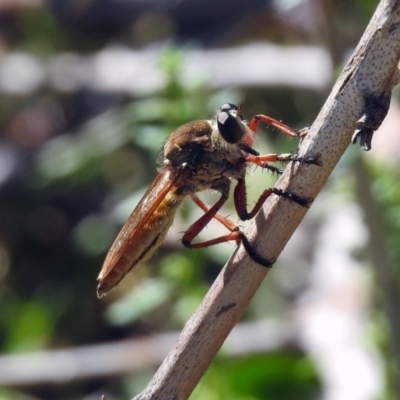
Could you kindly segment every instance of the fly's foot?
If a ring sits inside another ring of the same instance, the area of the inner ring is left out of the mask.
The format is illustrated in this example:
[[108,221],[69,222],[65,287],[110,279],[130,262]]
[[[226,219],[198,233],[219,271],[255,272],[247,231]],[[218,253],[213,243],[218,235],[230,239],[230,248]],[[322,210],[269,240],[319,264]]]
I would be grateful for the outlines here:
[[275,261],[271,261],[263,257],[259,254],[257,252],[252,245],[249,240],[241,230],[239,230],[240,234],[241,241],[249,257],[256,263],[262,266],[267,268],[271,268]]
[[304,207],[308,208],[312,202],[314,200],[310,199],[304,198],[296,194],[291,192],[287,192],[277,188],[272,188],[272,193],[281,197],[283,197],[296,203],[303,207]]
[[263,165],[261,165],[260,164],[261,168],[267,169],[273,173],[271,174],[281,175],[283,173],[283,169],[281,168],[276,167],[265,162]]
[[322,166],[321,156],[322,155],[318,154],[315,156],[311,156],[303,157],[295,155],[292,156],[291,161],[297,162],[305,164],[311,164],[319,166]]
[[305,128],[295,130],[296,135],[299,137],[303,137],[307,135],[309,131],[310,128],[307,126],[308,127],[303,127]]

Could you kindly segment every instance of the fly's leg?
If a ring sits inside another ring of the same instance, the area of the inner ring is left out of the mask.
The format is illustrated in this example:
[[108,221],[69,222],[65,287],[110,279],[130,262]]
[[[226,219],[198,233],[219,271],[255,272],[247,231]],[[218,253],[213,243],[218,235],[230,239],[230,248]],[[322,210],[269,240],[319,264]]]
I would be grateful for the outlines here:
[[[241,233],[238,226],[227,218],[218,213],[219,210],[228,199],[227,195],[223,194],[219,200],[212,207],[208,207],[202,200],[195,195],[191,196],[194,202],[205,212],[204,215],[195,222],[187,229],[182,238],[182,243],[189,248],[201,248],[210,246],[224,242],[233,241],[241,241]],[[226,235],[202,242],[192,243],[194,239],[214,217],[216,219],[221,223],[231,232]]]
[[[246,158],[246,162],[251,162],[262,167],[270,170],[275,173],[282,173],[281,169],[269,165],[268,162],[278,162],[276,161],[286,162],[295,161],[308,164],[314,164],[321,165],[318,155],[314,157],[301,157],[291,154],[284,154],[280,155],[276,154],[260,155],[250,146],[243,142],[241,145],[242,150],[246,151],[250,155]],[[248,124],[248,126],[253,132],[257,132],[260,121],[275,127],[288,136],[294,138],[304,137],[308,133],[309,129],[308,127],[298,130],[294,129],[283,123],[271,117],[262,114],[258,114],[253,117]]]
[[255,249],[249,240],[242,231],[239,231],[240,235],[241,241],[245,249],[247,254],[255,263],[267,268],[272,267],[275,261],[271,261],[261,256]]
[[305,136],[308,132],[309,128],[304,128],[300,130],[296,130],[277,120],[271,117],[262,114],[258,114],[253,117],[248,125],[250,129],[254,132],[256,132],[258,127],[259,122],[262,121],[266,123],[275,127],[288,136],[293,137],[301,137]]
[[279,155],[275,153],[271,154],[263,155],[251,155],[247,156],[244,160],[240,160],[239,163],[241,162],[252,163],[263,168],[266,168],[274,172],[281,171],[275,167],[268,164],[268,162],[297,162],[305,164],[313,164],[321,166],[322,164],[320,160],[320,156],[318,155],[314,157],[301,157],[297,155],[289,153]]
[[[218,221],[223,225],[230,231],[232,232],[236,230],[237,230],[237,224],[225,217],[217,212],[211,217]],[[203,202],[197,195],[193,194],[191,197],[195,204],[199,206],[205,213],[206,214],[210,211],[210,207]],[[185,232],[187,233],[190,229],[190,228]]]
[[[253,218],[258,212],[267,198],[274,194],[291,200],[302,206],[307,207],[311,201],[309,199],[305,199],[293,193],[284,191],[275,187],[265,189],[250,212],[247,209],[247,193],[244,179],[239,179],[234,191],[234,197],[235,207],[241,220],[248,220]],[[284,154],[280,155],[276,154],[270,154],[266,155],[250,155],[245,158],[240,159],[237,164],[238,169],[242,169],[245,163],[252,163],[264,168],[266,168],[276,172],[277,168],[268,164],[268,162],[286,162],[295,161],[308,164],[314,164],[321,165],[319,158],[319,156],[303,158],[290,154]]]
[[290,192],[286,192],[280,189],[274,187],[265,189],[250,212],[247,209],[247,195],[245,181],[244,179],[240,179],[237,184],[234,190],[234,200],[236,209],[240,219],[244,221],[251,219],[257,214],[268,197],[269,197],[273,194],[286,198],[306,208],[310,202],[310,201]]
[[[271,266],[274,263],[258,254],[244,233],[240,230],[239,226],[232,221],[218,213],[218,211],[227,200],[226,196],[222,195],[220,199],[213,207],[209,207],[199,198],[195,195],[191,195],[193,200],[205,213],[201,218],[191,225],[182,238],[182,242],[186,247],[193,248],[202,248],[229,241],[235,241],[239,244],[241,242],[250,258],[256,263],[267,268]],[[202,242],[192,243],[194,239],[211,220],[213,217],[226,227],[231,232],[226,235]]]

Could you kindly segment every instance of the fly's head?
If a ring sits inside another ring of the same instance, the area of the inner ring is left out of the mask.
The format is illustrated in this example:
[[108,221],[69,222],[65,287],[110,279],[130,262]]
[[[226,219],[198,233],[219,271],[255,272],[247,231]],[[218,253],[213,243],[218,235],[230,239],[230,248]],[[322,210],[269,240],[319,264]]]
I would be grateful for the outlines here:
[[216,119],[218,130],[223,140],[229,144],[237,144],[241,142],[246,133],[246,127],[243,122],[243,118],[241,113],[241,109],[235,105],[230,103],[226,103],[221,106],[217,114]]
[[243,119],[241,109],[242,108],[230,103],[226,103],[221,106],[216,117],[216,123],[219,135],[219,142],[223,141],[226,143],[228,148],[236,147],[248,153],[259,155],[256,151],[251,148],[254,141],[255,133],[251,131],[251,130]]

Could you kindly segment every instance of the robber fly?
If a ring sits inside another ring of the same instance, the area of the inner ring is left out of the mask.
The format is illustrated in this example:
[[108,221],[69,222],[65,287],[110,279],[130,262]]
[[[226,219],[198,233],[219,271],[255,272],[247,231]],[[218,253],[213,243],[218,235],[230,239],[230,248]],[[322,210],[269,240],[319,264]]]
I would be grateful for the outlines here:
[[[193,200],[205,213],[185,231],[181,241],[188,248],[199,248],[233,240],[243,243],[248,254],[256,263],[268,267],[273,263],[257,254],[249,241],[236,224],[219,214],[219,210],[227,200],[232,179],[237,181],[234,193],[235,208],[241,220],[251,219],[257,214],[265,200],[272,194],[288,198],[305,207],[307,201],[294,194],[275,188],[266,188],[251,211],[247,211],[245,178],[248,164],[253,164],[280,173],[279,169],[267,163],[280,161],[284,162],[295,161],[306,163],[319,163],[315,158],[301,158],[291,154],[275,154],[261,155],[252,148],[260,120],[274,126],[290,137],[300,137],[306,135],[307,129],[297,131],[270,117],[263,115],[256,115],[248,122],[243,120],[241,108],[228,103],[221,106],[214,120],[201,120],[190,122],[180,127],[169,136],[163,148],[163,162],[158,174],[121,230],[108,253],[98,279],[97,295],[101,297],[114,287],[136,265],[150,258],[163,241],[172,223],[177,209],[186,196],[190,196]],[[191,243],[194,239],[214,217],[230,231],[226,235],[199,243]],[[209,208],[195,193],[211,188],[220,194],[219,200]]]

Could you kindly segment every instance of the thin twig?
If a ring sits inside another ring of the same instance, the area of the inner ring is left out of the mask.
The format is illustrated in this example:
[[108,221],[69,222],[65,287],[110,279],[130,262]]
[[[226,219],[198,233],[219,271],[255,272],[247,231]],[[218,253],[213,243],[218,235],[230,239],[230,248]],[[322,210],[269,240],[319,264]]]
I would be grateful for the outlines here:
[[[314,199],[322,188],[334,167],[350,143],[357,123],[365,113],[368,117],[367,121],[374,120],[375,114],[384,107],[379,100],[388,96],[397,79],[397,64],[400,57],[400,5],[398,1],[384,0],[380,4],[351,59],[340,76],[332,92],[307,136],[301,145],[299,151],[300,156],[319,156],[324,166],[308,165],[291,163],[277,183],[277,187],[286,191],[290,191],[306,198]],[[182,400],[187,399],[206,370],[227,336],[242,315],[251,299],[269,271],[253,263],[247,256],[241,245],[224,268],[197,310],[187,323],[179,339],[145,390],[133,399],[137,400],[154,399]],[[269,199],[250,227],[246,235],[254,244],[258,253],[264,257],[272,260],[277,258],[306,213],[307,209],[285,199],[274,196]],[[378,123],[374,123],[372,128],[376,130]]]

